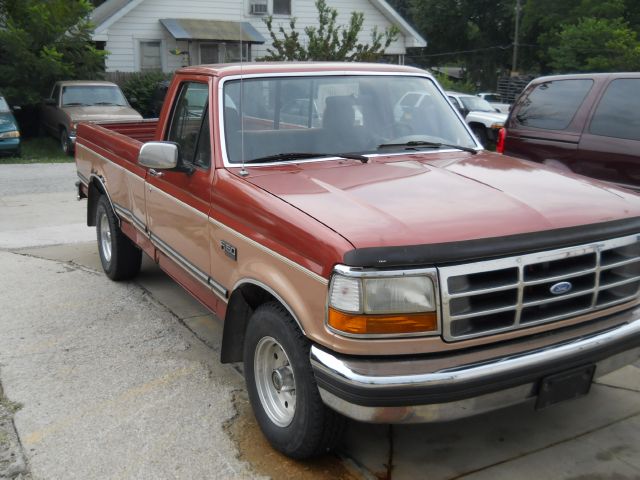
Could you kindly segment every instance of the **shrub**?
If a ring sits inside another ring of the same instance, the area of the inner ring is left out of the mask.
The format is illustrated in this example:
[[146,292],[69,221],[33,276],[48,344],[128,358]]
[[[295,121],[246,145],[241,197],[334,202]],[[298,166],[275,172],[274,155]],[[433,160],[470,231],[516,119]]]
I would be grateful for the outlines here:
[[154,94],[160,82],[171,79],[172,73],[165,73],[158,71],[151,71],[149,72],[137,72],[130,75],[121,86],[124,94],[132,105],[143,117],[148,118],[158,116],[158,112],[154,104]]
[[448,91],[449,90],[464,93],[474,94],[476,90],[475,85],[471,81],[467,80],[453,80],[445,74],[433,72],[434,76],[443,89]]

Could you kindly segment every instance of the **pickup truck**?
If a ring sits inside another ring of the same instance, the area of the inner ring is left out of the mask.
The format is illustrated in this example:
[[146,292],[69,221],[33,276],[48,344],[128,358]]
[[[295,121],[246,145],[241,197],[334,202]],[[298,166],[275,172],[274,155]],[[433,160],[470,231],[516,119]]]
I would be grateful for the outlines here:
[[[588,393],[592,380],[640,359],[640,198],[629,191],[548,167],[485,151],[431,76],[422,70],[400,66],[348,63],[245,64],[183,67],[173,77],[158,121],[79,125],[76,146],[79,198],[87,198],[87,224],[96,226],[99,253],[106,276],[114,280],[131,279],[139,271],[143,252],[223,321],[221,362],[242,362],[249,398],[262,432],[276,449],[296,459],[322,454],[338,442],[347,418],[365,422],[396,423],[445,421],[525,402],[539,409]],[[408,117],[394,115],[394,107],[407,92],[426,92],[426,100]],[[282,108],[293,103],[307,106],[307,114],[281,116]]]
[[50,97],[43,100],[40,116],[42,130],[60,141],[62,152],[67,155],[73,155],[75,145],[77,125],[81,122],[96,122],[141,120],[142,116],[130,106],[119,86],[111,82],[103,81],[85,81],[76,80],[56,82],[52,89]]
[[449,99],[458,110],[482,145],[486,147],[490,145],[495,145],[500,129],[504,127],[504,124],[507,118],[507,114],[501,112],[485,100],[476,96],[450,91],[445,92]]

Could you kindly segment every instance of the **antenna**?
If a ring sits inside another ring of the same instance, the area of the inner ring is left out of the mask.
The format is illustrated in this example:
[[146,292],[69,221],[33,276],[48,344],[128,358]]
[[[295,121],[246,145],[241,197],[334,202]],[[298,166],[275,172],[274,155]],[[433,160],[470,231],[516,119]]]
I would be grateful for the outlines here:
[[239,22],[239,32],[240,54],[240,94],[239,111],[241,134],[241,153],[242,167],[239,173],[243,178],[249,175],[249,173],[245,167],[244,137],[244,102],[243,73],[243,52],[244,54],[243,45],[243,26],[242,22]]

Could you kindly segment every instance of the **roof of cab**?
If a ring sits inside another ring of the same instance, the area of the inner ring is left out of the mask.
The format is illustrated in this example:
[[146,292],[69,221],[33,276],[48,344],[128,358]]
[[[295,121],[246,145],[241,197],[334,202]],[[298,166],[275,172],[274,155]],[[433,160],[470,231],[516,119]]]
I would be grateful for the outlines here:
[[56,82],[57,85],[64,86],[96,86],[100,85],[109,86],[117,86],[115,83],[107,81],[97,80],[65,80]]
[[371,72],[424,74],[429,75],[423,70],[412,67],[388,64],[374,63],[339,62],[248,62],[244,63],[237,63],[202,65],[181,68],[178,73],[220,76],[259,74],[315,72],[313,73],[332,72]]

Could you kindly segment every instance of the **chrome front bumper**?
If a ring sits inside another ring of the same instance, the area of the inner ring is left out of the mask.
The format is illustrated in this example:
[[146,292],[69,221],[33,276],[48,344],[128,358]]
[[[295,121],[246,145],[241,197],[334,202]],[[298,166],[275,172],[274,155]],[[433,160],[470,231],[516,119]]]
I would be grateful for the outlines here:
[[324,404],[346,416],[360,421],[376,423],[420,423],[453,420],[524,402],[535,398],[541,380],[546,376],[586,364],[596,364],[595,379],[640,359],[640,318],[632,322],[623,324],[599,333],[524,353],[427,373],[417,373],[429,360],[366,359],[336,355],[313,345],[310,352],[311,362]]

